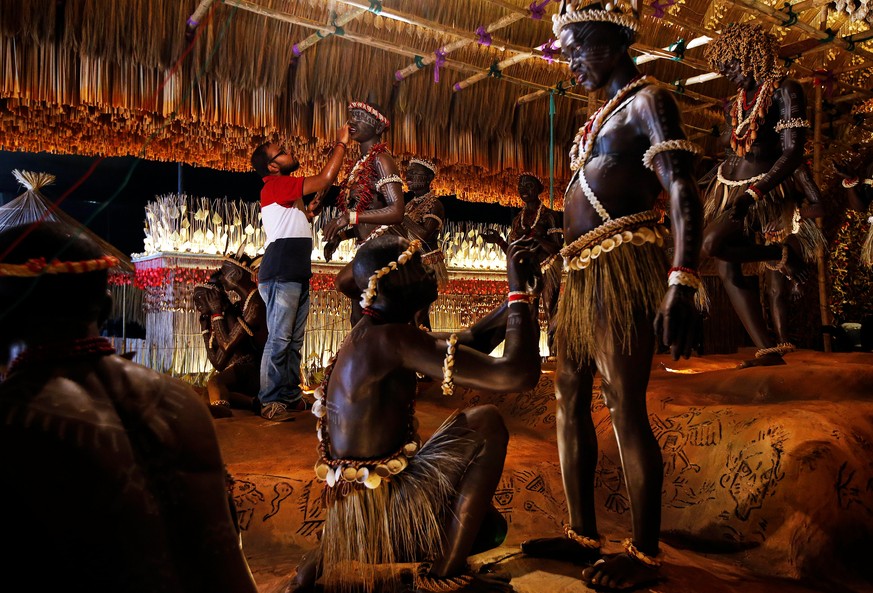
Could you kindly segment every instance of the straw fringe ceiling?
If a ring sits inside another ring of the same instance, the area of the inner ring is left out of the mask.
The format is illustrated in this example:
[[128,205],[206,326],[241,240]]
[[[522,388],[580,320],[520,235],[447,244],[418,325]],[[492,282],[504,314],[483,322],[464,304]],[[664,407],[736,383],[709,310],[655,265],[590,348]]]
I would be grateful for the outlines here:
[[[299,22],[323,26],[361,10],[338,0],[215,0],[189,52],[184,23],[197,7],[197,0],[0,0],[0,149],[95,155],[133,155],[233,170],[247,170],[251,148],[265,138],[281,138],[298,151],[305,173],[316,171],[337,128],[346,118],[345,103],[373,95],[394,121],[385,139],[401,159],[413,154],[437,159],[442,165],[439,187],[470,199],[515,203],[515,177],[520,170],[531,170],[549,179],[549,96],[519,104],[518,98],[569,79],[567,66],[533,57],[506,68],[501,78],[491,76],[456,93],[453,86],[522,50],[539,46],[551,38],[550,19],[557,3],[548,3],[542,21],[520,15],[531,5],[528,0],[383,0],[384,15],[366,12],[344,25],[346,36],[327,36],[294,59],[293,46],[316,33]],[[847,113],[853,104],[838,97],[870,88],[870,43],[858,43],[855,53],[809,40],[811,34],[797,29],[807,23],[819,30],[822,1],[804,0],[796,27],[771,26],[785,47],[810,51],[794,62],[791,74],[807,84],[812,106],[812,71],[823,68],[836,81],[828,117],[847,123],[834,135],[859,134],[858,120]],[[657,19],[648,8],[635,56],[644,48],[661,48],[717,31],[725,22],[753,20],[771,25],[741,0],[680,0]],[[714,154],[717,149],[711,130],[722,123],[721,102],[735,90],[723,78],[688,87],[685,95],[677,95],[688,134]],[[600,99],[594,96],[591,108],[585,96],[570,87],[571,96],[555,96],[554,156],[558,199],[568,176],[567,148],[577,129]],[[447,55],[436,85],[433,65],[428,65],[395,84],[395,72],[414,64],[415,54],[433,60],[433,52],[477,30],[517,13],[518,21],[493,31],[491,48],[473,42]],[[640,66],[643,71],[673,84],[705,72],[702,47],[687,50],[684,60],[659,59]],[[841,37],[868,28],[831,11],[826,22]],[[422,27],[384,17],[391,11],[413,17]],[[271,18],[239,7],[254,5],[286,20]],[[761,3],[782,9],[783,0]],[[856,103],[872,94],[857,92]]]

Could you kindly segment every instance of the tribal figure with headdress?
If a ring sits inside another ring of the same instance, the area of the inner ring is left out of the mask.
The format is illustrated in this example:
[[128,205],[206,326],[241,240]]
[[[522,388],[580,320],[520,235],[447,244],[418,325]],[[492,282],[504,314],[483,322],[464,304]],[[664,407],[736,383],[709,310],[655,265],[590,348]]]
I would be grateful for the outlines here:
[[[728,103],[726,116],[729,132],[727,157],[720,165],[707,193],[704,252],[717,260],[717,269],[732,304],[758,350],[755,359],[741,363],[741,367],[784,364],[783,355],[795,349],[787,338],[788,296],[792,289],[796,292],[808,276],[807,264],[814,259],[817,247],[823,245],[823,237],[809,216],[821,216],[818,191],[803,163],[807,127],[804,91],[799,83],[787,77],[778,56],[778,41],[758,25],[733,23],[708,47],[707,55],[711,65],[738,87],[738,95]],[[760,261],[769,286],[771,315],[777,336],[771,336],[764,318],[757,288],[743,276],[742,264]],[[805,195],[808,207],[802,210]]]
[[[444,286],[449,280],[445,257],[440,245],[439,239],[445,218],[445,209],[440,199],[430,187],[438,171],[437,164],[427,159],[416,157],[410,160],[406,170],[407,193],[404,219],[402,225],[406,236],[411,239],[416,239],[422,242],[422,260],[426,266],[434,272],[440,287]],[[430,329],[429,307],[417,315],[416,323]]]
[[[0,234],[0,365],[7,373],[0,385],[0,449],[0,499],[4,508],[15,508],[4,521],[4,532],[15,543],[4,551],[4,562],[27,575],[29,591],[58,591],[70,587],[96,593],[173,593],[257,593],[257,588],[247,564],[227,487],[233,483],[226,471],[212,419],[188,384],[116,355],[111,342],[99,334],[111,307],[106,272],[119,263],[78,228],[50,222],[6,228]],[[45,570],[45,558],[52,558],[52,570]]]
[[[499,412],[493,405],[478,406],[453,413],[424,444],[419,436],[415,410],[417,372],[442,382],[442,394],[450,397],[456,385],[499,393],[531,390],[539,377],[538,329],[530,286],[541,285],[530,242],[519,242],[509,249],[507,278],[510,291],[504,304],[479,322],[458,334],[428,333],[412,323],[415,314],[437,298],[437,281],[421,260],[422,243],[387,234],[360,247],[353,261],[354,276],[363,289],[361,321],[353,327],[326,370],[324,380],[316,390],[312,412],[317,418],[318,453],[314,474],[324,485],[325,522],[318,550],[304,559],[287,591],[315,591],[317,580],[325,591],[392,591],[397,589],[378,580],[377,564],[397,571],[396,563],[416,563],[413,592],[510,593],[513,588],[495,575],[470,573],[467,557],[500,545],[506,534],[506,521],[491,503],[503,470],[509,433]],[[496,359],[486,354],[505,339],[504,355]]]
[[[582,572],[583,581],[604,589],[632,588],[659,579],[659,538],[663,469],[660,449],[647,419],[646,392],[654,351],[659,339],[670,348],[674,359],[690,355],[699,319],[700,280],[698,266],[702,232],[701,202],[693,175],[695,156],[701,149],[684,138],[678,108],[671,95],[649,76],[642,76],[628,52],[638,27],[637,12],[621,12],[614,7],[564,2],[554,20],[554,31],[579,85],[589,92],[603,89],[606,101],[577,133],[570,155],[574,173],[564,199],[564,234],[567,245],[561,251],[568,272],[558,311],[556,387],[558,447],[569,517],[563,536],[526,541],[521,548],[527,554],[593,564]],[[602,376],[602,391],[616,434],[630,502],[633,530],[622,554],[600,559],[601,534],[596,524],[594,482],[597,457],[596,433],[590,412],[594,374]],[[655,208],[660,193],[667,192],[674,246],[672,268],[664,248],[668,235]]]
[[483,241],[496,244],[505,252],[509,243],[524,238],[533,239],[537,244],[536,255],[542,269],[544,286],[541,293],[548,331],[548,345],[550,355],[555,356],[554,339],[558,299],[562,274],[562,261],[559,252],[563,244],[563,232],[560,214],[549,208],[539,199],[544,189],[544,183],[532,172],[522,172],[518,179],[518,193],[525,206],[512,221],[508,237],[505,241],[495,229],[486,229],[482,234]]
[[[401,179],[394,158],[381,137],[391,124],[381,108],[371,101],[365,102],[351,102],[348,107],[349,118],[348,125],[350,138],[360,145],[361,156],[341,185],[340,192],[336,199],[339,216],[327,222],[323,230],[325,243],[324,252],[325,259],[329,262],[340,241],[354,239],[358,245],[387,232],[403,234],[399,227],[404,215],[404,203]],[[337,274],[336,285],[338,290],[352,299],[352,326],[360,317],[360,309],[357,305],[361,292],[354,282],[351,265],[347,265]]]
[[256,264],[243,253],[242,245],[235,257],[227,256],[221,268],[209,282],[195,287],[193,296],[195,307],[200,313],[201,329],[209,358],[216,371],[208,380],[206,385],[210,408],[215,417],[231,416],[230,407],[251,410],[259,406],[260,370],[264,348],[268,337],[266,318],[266,306],[258,290]]

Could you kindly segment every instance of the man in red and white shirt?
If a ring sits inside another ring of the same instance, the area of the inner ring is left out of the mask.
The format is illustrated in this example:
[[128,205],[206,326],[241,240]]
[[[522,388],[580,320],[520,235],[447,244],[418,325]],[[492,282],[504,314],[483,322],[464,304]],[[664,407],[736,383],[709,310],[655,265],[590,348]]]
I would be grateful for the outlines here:
[[261,405],[261,416],[272,421],[286,421],[295,418],[295,413],[306,410],[299,383],[301,352],[309,309],[309,282],[311,275],[312,230],[303,202],[303,196],[323,190],[332,184],[341,168],[349,139],[348,126],[343,126],[338,133],[338,140],[326,164],[319,174],[309,177],[290,175],[299,168],[299,161],[277,144],[270,142],[258,146],[251,158],[252,165],[264,181],[260,199],[262,222],[266,235],[266,250],[259,269],[259,291],[266,305],[268,336],[261,363],[259,400]]

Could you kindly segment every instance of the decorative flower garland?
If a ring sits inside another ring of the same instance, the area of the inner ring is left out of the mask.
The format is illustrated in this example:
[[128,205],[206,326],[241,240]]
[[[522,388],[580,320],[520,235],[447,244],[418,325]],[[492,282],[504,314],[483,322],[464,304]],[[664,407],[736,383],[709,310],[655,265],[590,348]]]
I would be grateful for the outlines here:
[[731,147],[737,155],[741,157],[748,153],[757,137],[757,130],[760,123],[764,118],[771,105],[773,90],[775,86],[775,81],[767,78],[757,89],[754,103],[750,111],[744,116],[746,105],[746,94],[745,89],[740,89],[731,111],[731,117],[733,124],[731,135]]
[[[377,143],[369,151],[356,162],[349,175],[343,182],[336,202],[338,210],[345,215],[350,211],[349,197],[352,188],[356,188],[356,201],[353,209],[359,214],[367,210],[374,197],[374,190],[369,183],[375,171],[374,158],[381,153],[388,152],[387,143]],[[359,184],[359,179],[363,179],[365,183]]]
[[21,264],[14,264],[0,263],[0,277],[34,277],[46,274],[74,274],[87,273],[111,268],[118,264],[118,259],[113,256],[106,255],[99,258],[79,261],[65,261],[53,260],[49,262],[44,258],[32,258]]

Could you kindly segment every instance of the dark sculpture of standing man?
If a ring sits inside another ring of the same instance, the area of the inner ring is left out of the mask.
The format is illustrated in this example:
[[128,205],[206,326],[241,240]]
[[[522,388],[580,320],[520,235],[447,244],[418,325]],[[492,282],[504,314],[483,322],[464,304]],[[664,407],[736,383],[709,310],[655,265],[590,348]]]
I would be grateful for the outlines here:
[[[594,5],[583,8],[563,2],[553,26],[579,85],[589,92],[603,88],[608,100],[579,131],[570,154],[574,175],[565,195],[564,236],[569,243],[561,252],[569,271],[558,312],[556,389],[558,445],[564,488],[570,515],[564,536],[526,541],[521,547],[526,554],[594,564],[582,572],[583,581],[604,589],[628,589],[659,579],[659,538],[663,473],[661,453],[647,418],[646,391],[657,339],[669,346],[673,357],[690,356],[698,316],[696,299],[701,284],[697,270],[701,241],[702,211],[693,168],[694,154],[701,150],[683,137],[678,109],[672,97],[651,78],[640,74],[628,52],[639,24],[637,17]],[[623,546],[626,552],[601,560],[601,537],[596,524],[594,481],[597,458],[597,436],[590,412],[594,373],[601,373],[603,397],[611,415],[629,495],[633,533]],[[674,249],[672,269],[663,247],[666,232],[654,207],[661,191],[669,193]]]
[[[807,262],[815,257],[816,246],[824,240],[815,225],[800,217],[803,198],[816,191],[803,164],[807,123],[804,93],[799,83],[787,77],[779,61],[777,40],[756,25],[733,23],[707,48],[710,64],[739,87],[738,96],[729,106],[726,117],[730,130],[730,150],[708,192],[706,211],[707,226],[704,233],[704,252],[717,260],[717,269],[731,302],[746,330],[758,349],[755,359],[743,362],[739,367],[784,365],[783,355],[796,349],[787,339],[788,282],[800,285],[808,278]],[[764,318],[757,289],[743,275],[742,264],[761,261],[769,276],[771,311],[778,342],[771,336]]]
[[[350,138],[360,144],[361,156],[343,183],[335,204],[340,212],[339,216],[328,222],[324,228],[324,258],[329,262],[340,241],[354,239],[359,246],[369,239],[385,233],[394,225],[399,225],[403,219],[405,206],[403,197],[402,184],[395,161],[386,144],[380,138],[390,125],[390,121],[376,104],[361,102],[353,102],[348,105],[349,118],[348,125]],[[347,264],[338,274],[336,280],[336,288],[352,300],[351,326],[355,326],[361,315],[360,298],[362,289],[355,284],[351,264]],[[324,203],[310,205],[309,212],[315,216]]]
[[542,268],[544,286],[541,294],[547,323],[549,354],[555,356],[554,337],[556,326],[558,299],[562,273],[559,252],[562,246],[562,228],[559,214],[542,203],[539,197],[544,190],[544,185],[535,174],[523,171],[518,180],[518,193],[526,207],[512,220],[508,239],[504,240],[495,229],[488,229],[481,234],[484,241],[496,244],[506,253],[507,244],[522,238],[533,238],[537,245],[537,257]]

